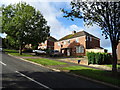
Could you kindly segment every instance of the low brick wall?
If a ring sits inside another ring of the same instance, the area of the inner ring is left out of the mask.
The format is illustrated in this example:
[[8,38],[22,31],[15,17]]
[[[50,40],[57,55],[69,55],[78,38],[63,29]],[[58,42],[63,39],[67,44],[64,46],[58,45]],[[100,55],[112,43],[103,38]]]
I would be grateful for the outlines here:
[[[88,65],[88,61],[86,60],[80,60],[80,63],[79,64]],[[66,60],[66,61],[78,64],[78,61],[79,60]]]

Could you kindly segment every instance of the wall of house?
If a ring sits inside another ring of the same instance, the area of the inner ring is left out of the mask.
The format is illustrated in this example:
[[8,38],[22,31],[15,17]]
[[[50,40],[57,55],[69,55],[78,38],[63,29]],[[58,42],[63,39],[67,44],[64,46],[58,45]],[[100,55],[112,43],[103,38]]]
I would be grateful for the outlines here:
[[54,41],[52,41],[48,40],[47,43],[47,49],[55,50],[54,49]]
[[86,52],[82,53],[76,53],[76,46],[80,46],[80,45],[84,47],[85,49],[86,47],[86,42],[85,41],[86,37],[84,36],[80,36],[82,37],[78,37],[66,40],[60,41],[54,43],[54,50],[58,50],[61,51],[61,49],[66,48],[71,48],[71,50],[70,50],[72,55],[75,56],[75,55],[79,56],[80,55],[84,55],[85,53]]
[[44,43],[40,43],[38,47],[39,50],[40,48],[43,49],[49,49],[54,50],[54,41],[48,40],[47,39]]
[[[55,50],[59,50],[59,52],[61,48],[72,48],[77,45],[84,45],[82,46],[86,47],[85,44],[85,36],[81,36],[83,37],[79,37],[71,39],[60,41],[54,43],[54,48]],[[76,42],[76,39],[78,39],[78,42]]]
[[120,58],[120,42],[117,47],[117,56],[119,60]]
[[92,52],[99,53],[97,52],[104,53],[105,51],[105,49],[86,49],[86,52]]
[[86,49],[95,48],[96,47],[100,47],[100,39],[98,39],[94,37],[90,37],[86,36]]

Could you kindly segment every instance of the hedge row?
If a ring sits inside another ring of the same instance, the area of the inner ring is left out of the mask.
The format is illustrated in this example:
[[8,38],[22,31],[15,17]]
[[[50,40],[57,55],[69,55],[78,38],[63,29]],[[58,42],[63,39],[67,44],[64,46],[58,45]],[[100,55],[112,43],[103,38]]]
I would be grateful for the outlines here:
[[112,62],[111,63],[112,56],[110,54],[106,53],[97,53],[91,52],[87,52],[88,62],[88,64],[111,64]]

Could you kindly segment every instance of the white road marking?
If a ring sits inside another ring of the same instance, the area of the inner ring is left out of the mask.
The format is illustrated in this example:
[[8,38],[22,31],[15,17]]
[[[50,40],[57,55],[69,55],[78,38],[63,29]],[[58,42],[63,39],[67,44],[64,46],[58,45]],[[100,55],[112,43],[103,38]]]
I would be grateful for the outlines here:
[[0,63],[4,65],[5,66],[7,65],[1,61],[0,62]]
[[38,84],[39,85],[44,87],[45,88],[49,89],[50,90],[54,90],[45,85],[29,77],[23,74],[18,71],[15,71],[15,72],[20,74],[22,76]]

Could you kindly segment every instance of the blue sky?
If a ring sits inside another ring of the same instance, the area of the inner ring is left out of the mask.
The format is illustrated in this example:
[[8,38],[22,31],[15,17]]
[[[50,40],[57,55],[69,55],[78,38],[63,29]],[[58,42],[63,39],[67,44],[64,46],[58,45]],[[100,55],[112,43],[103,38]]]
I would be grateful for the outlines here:
[[[104,39],[104,35],[103,37],[100,29],[97,25],[94,25],[90,27],[89,28],[84,26],[84,24],[83,20],[76,19],[73,21],[70,20],[66,18],[63,18],[63,14],[64,15],[60,10],[60,8],[65,8],[66,10],[70,10],[71,8],[70,4],[70,0],[65,2],[65,0],[22,0],[23,1],[28,3],[34,7],[38,10],[40,10],[43,15],[48,22],[48,24],[51,28],[50,31],[52,36],[56,38],[57,39],[59,39],[66,35],[71,34],[73,30],[79,31],[84,30],[95,36],[100,38],[101,40],[101,47],[105,48],[106,50],[107,48],[110,53],[111,51],[111,47],[109,38],[108,40]],[[12,4],[20,2],[21,0],[2,0],[0,3],[0,5],[4,3],[5,5],[9,5],[11,2]]]

